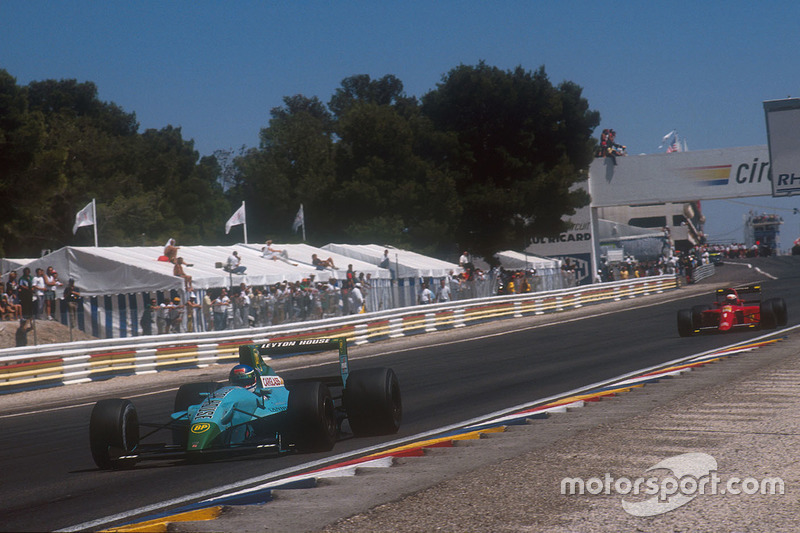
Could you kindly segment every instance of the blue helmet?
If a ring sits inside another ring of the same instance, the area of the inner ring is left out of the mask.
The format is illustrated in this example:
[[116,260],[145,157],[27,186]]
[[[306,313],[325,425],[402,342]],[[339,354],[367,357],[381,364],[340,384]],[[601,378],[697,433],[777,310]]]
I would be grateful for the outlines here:
[[258,376],[256,370],[248,365],[238,364],[229,372],[229,381],[231,385],[239,386],[252,391],[256,386]]

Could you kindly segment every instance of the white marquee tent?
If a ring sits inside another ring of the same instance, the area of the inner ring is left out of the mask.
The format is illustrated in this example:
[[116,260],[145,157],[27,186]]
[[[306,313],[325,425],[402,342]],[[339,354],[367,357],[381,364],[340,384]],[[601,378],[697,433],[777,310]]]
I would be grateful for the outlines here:
[[325,250],[374,265],[379,264],[383,258],[385,249],[389,251],[391,268],[396,274],[396,278],[421,278],[430,277],[439,278],[447,276],[451,272],[461,273],[459,265],[405,250],[373,244],[365,245],[337,244],[332,243],[324,246]]

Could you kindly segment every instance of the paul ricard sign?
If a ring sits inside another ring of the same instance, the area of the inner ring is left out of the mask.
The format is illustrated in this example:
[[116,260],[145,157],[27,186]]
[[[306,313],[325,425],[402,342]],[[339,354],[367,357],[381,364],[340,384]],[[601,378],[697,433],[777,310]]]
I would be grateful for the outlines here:
[[760,196],[771,196],[773,192],[770,177],[770,162],[768,146],[746,147],[621,157],[616,157],[617,165],[609,158],[595,160],[590,167],[589,186],[593,207],[602,207],[626,205],[641,205],[651,203],[678,202]]

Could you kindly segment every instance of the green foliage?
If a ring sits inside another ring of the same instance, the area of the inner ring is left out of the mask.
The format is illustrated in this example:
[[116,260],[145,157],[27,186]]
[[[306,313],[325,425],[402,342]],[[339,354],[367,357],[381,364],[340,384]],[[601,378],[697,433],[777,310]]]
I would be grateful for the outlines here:
[[282,106],[271,109],[269,124],[261,130],[259,148],[218,151],[201,159],[192,141],[183,139],[181,129],[169,126],[139,132],[135,114],[98,99],[97,87],[91,82],[45,80],[20,87],[9,73],[0,69],[0,190],[7,209],[0,214],[0,254],[19,256],[37,255],[40,249],[92,243],[90,227],[71,234],[75,213],[93,198],[97,200],[99,241],[103,245],[160,245],[172,236],[182,245],[233,242],[238,236],[224,234],[225,220],[246,200],[249,240],[299,241],[300,235],[290,229],[300,203],[304,205],[307,236],[311,243],[345,242],[390,244],[440,256],[452,256],[465,248],[487,257],[504,248],[518,248],[525,238],[562,231],[562,216],[587,203],[588,197],[573,186],[585,177],[595,143],[590,134],[600,122],[574,83],[566,81],[554,88],[543,69],[505,71],[483,64],[456,67],[420,101],[405,94],[402,82],[392,74],[373,80],[367,74],[345,78],[325,106],[318,97],[286,96]]
[[516,248],[527,238],[537,235],[552,235],[565,229],[561,217],[588,203],[586,195],[572,191],[575,184],[587,178],[585,171],[592,159],[591,131],[599,124],[599,114],[590,110],[577,85],[567,82],[556,88],[548,80],[543,67],[532,73],[518,67],[512,71],[504,71],[481,62],[476,66],[460,66],[452,70],[435,89],[423,97],[422,109],[438,129],[457,135],[458,148],[451,163],[459,178],[456,185],[463,211],[455,237],[462,246],[488,258],[501,249]]

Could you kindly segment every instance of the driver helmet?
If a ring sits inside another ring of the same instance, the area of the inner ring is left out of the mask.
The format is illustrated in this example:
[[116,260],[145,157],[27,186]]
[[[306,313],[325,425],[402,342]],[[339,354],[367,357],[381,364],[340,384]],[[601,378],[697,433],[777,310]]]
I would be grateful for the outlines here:
[[737,298],[735,294],[733,293],[729,293],[726,297],[726,299],[730,302],[734,302]]
[[251,391],[255,389],[257,381],[257,373],[255,369],[247,365],[238,364],[229,372],[229,381],[231,385],[243,387]]

